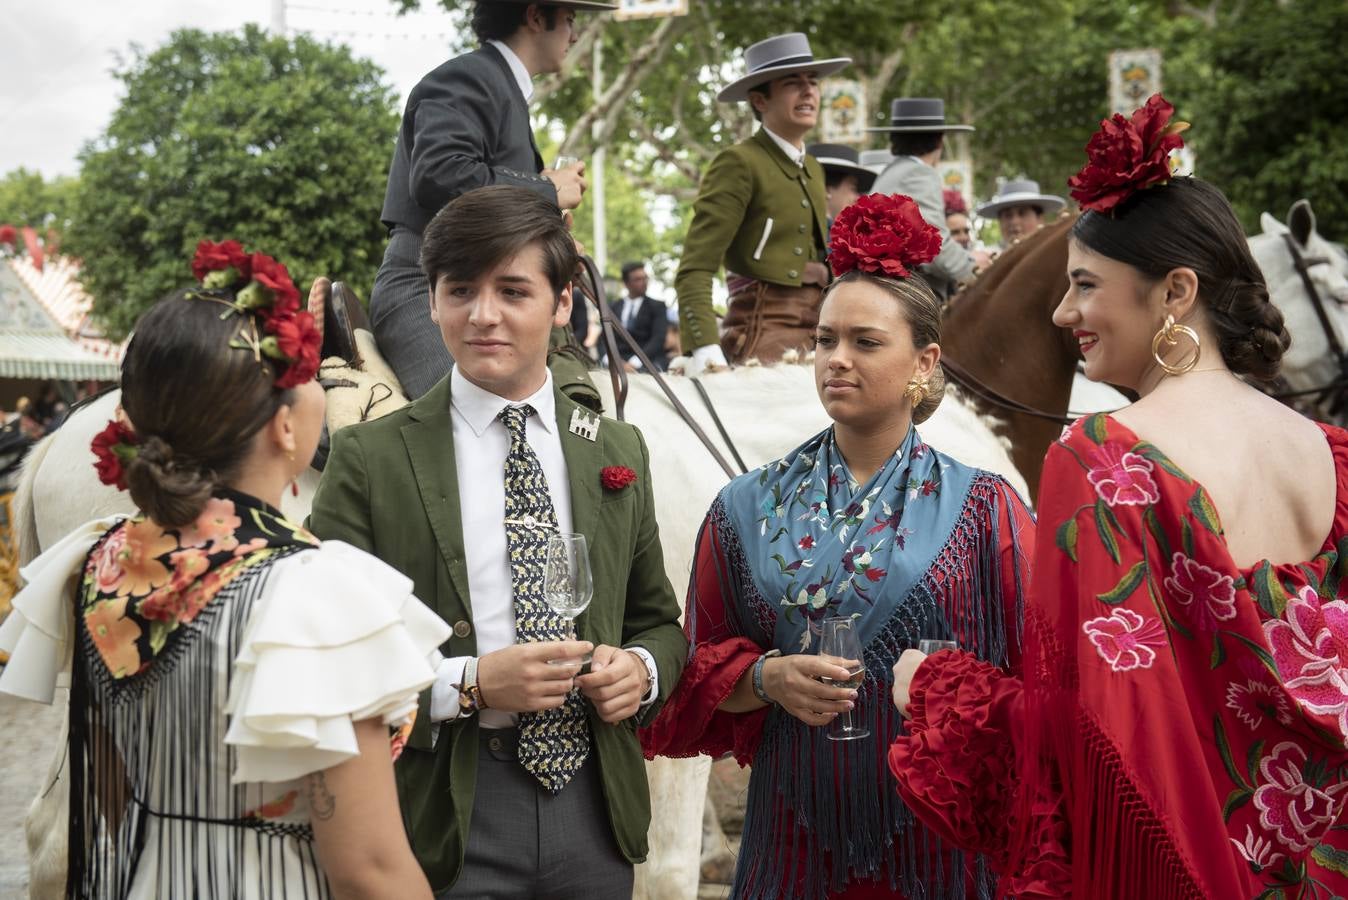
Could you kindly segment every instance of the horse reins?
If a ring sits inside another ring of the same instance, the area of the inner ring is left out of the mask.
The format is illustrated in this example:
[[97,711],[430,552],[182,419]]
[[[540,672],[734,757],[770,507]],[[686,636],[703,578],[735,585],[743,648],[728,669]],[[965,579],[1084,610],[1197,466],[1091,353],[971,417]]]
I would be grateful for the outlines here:
[[625,406],[629,385],[617,339],[621,338],[634,353],[686,425],[691,429],[729,478],[733,479],[747,470],[703,387],[694,378],[694,383],[711,413],[714,422],[741,468],[737,473],[729,462],[673,391],[639,344],[614,316],[606,300],[604,286],[595,263],[587,254],[580,258],[589,282],[577,280],[581,291],[595,306],[599,314],[609,373],[614,388],[615,414],[618,420],[625,421]]
[[1330,350],[1339,368],[1338,376],[1323,386],[1291,392],[1272,394],[1277,399],[1287,399],[1318,394],[1324,394],[1323,399],[1330,399],[1330,394],[1337,388],[1328,412],[1334,415],[1343,405],[1345,399],[1343,389],[1348,380],[1348,356],[1329,318],[1325,304],[1308,271],[1313,265],[1328,264],[1328,259],[1323,257],[1306,258],[1302,256],[1295,240],[1290,232],[1284,232],[1282,238],[1292,258],[1294,266],[1310,299],[1318,321],[1324,333]]
[[940,363],[953,382],[976,397],[992,405],[1011,412],[1043,419],[1062,425],[1071,425],[1075,417],[1051,413],[1010,398],[983,382],[948,356],[944,356]]

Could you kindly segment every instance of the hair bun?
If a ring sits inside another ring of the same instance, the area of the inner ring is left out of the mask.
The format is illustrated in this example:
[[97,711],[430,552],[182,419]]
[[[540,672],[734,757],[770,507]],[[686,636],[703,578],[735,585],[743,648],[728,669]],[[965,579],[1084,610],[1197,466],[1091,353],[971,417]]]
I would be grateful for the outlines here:
[[200,468],[176,459],[173,447],[157,435],[142,436],[137,456],[126,465],[127,484],[133,502],[156,523],[167,528],[178,528],[188,525],[200,515],[212,493],[215,480]]
[[1220,350],[1229,367],[1238,374],[1247,374],[1264,381],[1273,380],[1279,373],[1282,357],[1290,345],[1291,338],[1285,327],[1282,313],[1270,300],[1266,285],[1260,282],[1241,281],[1229,286],[1223,308],[1212,316],[1218,326]]

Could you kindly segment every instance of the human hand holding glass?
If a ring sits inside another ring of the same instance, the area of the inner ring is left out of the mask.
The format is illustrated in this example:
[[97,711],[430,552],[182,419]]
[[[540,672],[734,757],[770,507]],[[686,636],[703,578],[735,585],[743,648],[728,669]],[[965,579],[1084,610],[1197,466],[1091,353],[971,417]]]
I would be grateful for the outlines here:
[[[822,680],[827,684],[859,689],[865,679],[865,669],[855,620],[850,617],[829,617],[824,619],[819,652],[821,656],[830,656],[843,660],[848,669],[849,677],[846,681],[836,681],[826,678]],[[850,709],[838,714],[830,724],[826,735],[830,740],[843,741],[864,738],[870,734],[869,729],[854,720],[854,710]]]
[[[543,591],[547,605],[567,622],[568,639],[575,640],[575,618],[587,608],[593,596],[593,579],[588,557],[588,550],[585,535],[576,533],[557,533],[549,536],[546,551]],[[592,654],[587,653],[580,657],[571,657],[549,660],[549,664],[573,666],[590,663]]]

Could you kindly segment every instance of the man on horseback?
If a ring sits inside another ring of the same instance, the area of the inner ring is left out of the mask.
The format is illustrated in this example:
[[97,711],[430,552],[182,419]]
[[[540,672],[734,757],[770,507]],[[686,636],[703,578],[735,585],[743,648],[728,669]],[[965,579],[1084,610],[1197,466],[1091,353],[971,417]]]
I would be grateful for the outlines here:
[[977,208],[977,215],[984,217],[996,216],[1002,236],[1000,245],[1003,249],[1032,233],[1044,224],[1045,214],[1056,213],[1065,206],[1065,200],[1059,196],[1043,194],[1037,181],[1026,179],[1017,179],[1004,182],[993,199]]
[[[694,376],[706,366],[751,358],[776,361],[788,349],[804,349],[813,334],[821,293],[829,278],[825,263],[826,204],[824,172],[817,161],[806,153],[802,138],[816,125],[820,102],[818,79],[850,64],[850,58],[815,59],[805,34],[791,33],[759,41],[745,51],[748,74],[723,89],[717,99],[723,102],[748,101],[762,127],[750,138],[720,152],[704,173],[675,281],[683,350],[693,358],[686,372]],[[731,301],[720,336],[712,306],[712,281],[724,262]]]
[[[419,398],[445,375],[452,362],[429,317],[428,286],[418,264],[422,233],[428,222],[447,202],[476,187],[503,183],[525,188],[568,210],[578,207],[586,187],[582,162],[557,170],[545,168],[532,133],[528,109],[533,76],[559,71],[571,44],[576,41],[575,11],[615,9],[614,3],[576,0],[536,3],[513,0],[477,0],[472,13],[472,27],[482,46],[448,61],[424,76],[409,96],[391,165],[381,218],[391,237],[369,301],[375,339],[411,399]],[[592,406],[598,401],[580,358],[558,353],[552,363],[564,390]],[[570,344],[565,328],[553,332],[554,348]]]

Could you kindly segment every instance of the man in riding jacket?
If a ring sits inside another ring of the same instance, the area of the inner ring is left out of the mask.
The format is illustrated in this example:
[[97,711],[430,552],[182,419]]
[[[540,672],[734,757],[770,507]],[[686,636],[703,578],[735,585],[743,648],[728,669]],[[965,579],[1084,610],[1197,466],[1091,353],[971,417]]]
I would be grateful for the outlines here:
[[[825,265],[827,222],[824,173],[818,162],[806,153],[803,138],[816,124],[820,102],[819,78],[850,65],[850,58],[815,59],[805,34],[795,33],[770,37],[745,50],[748,74],[726,87],[717,97],[722,102],[748,101],[761,126],[752,137],[720,152],[704,172],[675,281],[684,353],[692,357],[684,372],[694,376],[710,365],[722,366],[750,358],[778,360],[786,350],[805,348],[817,322],[819,303],[829,275]],[[712,283],[724,263],[730,297],[729,308],[719,335],[712,305]]]

